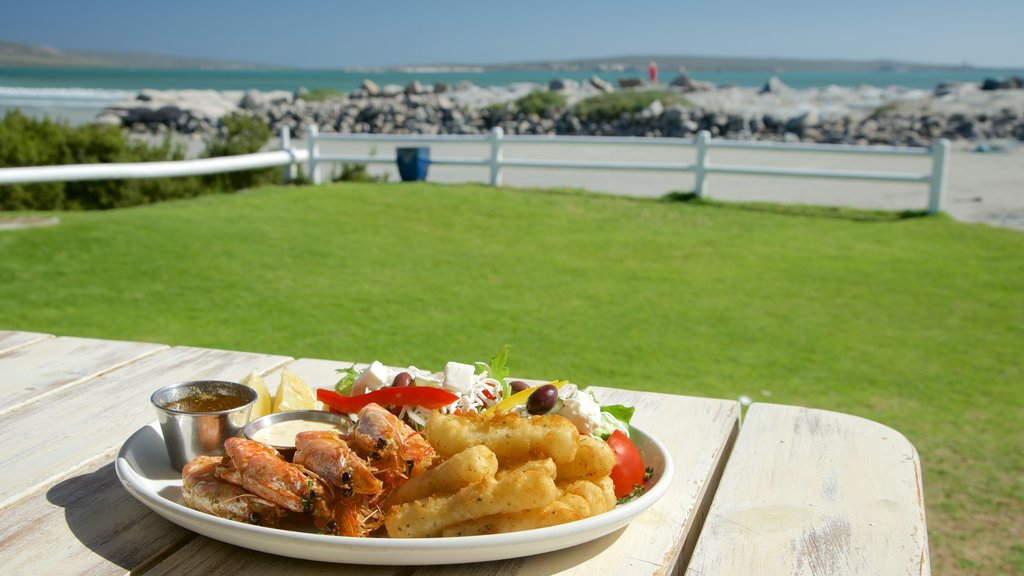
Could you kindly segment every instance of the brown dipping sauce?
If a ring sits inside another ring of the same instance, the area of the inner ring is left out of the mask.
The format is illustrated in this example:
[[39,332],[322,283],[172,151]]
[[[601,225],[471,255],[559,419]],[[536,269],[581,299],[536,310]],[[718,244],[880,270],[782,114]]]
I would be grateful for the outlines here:
[[247,403],[248,399],[240,396],[226,395],[202,394],[197,394],[164,404],[165,409],[183,412],[217,412],[241,407]]

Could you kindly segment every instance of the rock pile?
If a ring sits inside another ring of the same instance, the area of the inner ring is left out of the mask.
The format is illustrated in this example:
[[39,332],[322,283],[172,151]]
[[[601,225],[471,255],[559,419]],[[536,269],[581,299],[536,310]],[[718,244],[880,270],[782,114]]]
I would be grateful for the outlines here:
[[[791,89],[773,77],[761,90],[732,88],[703,91],[684,81],[677,89],[695,102],[692,106],[668,105],[656,100],[642,112],[603,122],[578,115],[573,107],[530,115],[517,110],[513,100],[540,86],[485,89],[463,84],[454,89],[444,85],[379,86],[369,80],[346,97],[324,101],[306,101],[304,91],[286,92],[143,91],[134,100],[111,107],[98,117],[98,122],[120,124],[138,132],[160,133],[167,131],[203,135],[214,132],[225,113],[241,112],[265,120],[276,133],[286,126],[298,137],[311,125],[317,125],[321,132],[414,134],[479,134],[500,126],[508,134],[691,137],[701,130],[709,130],[713,136],[733,139],[925,146],[935,139],[1024,139],[1024,92],[1001,87],[997,93],[982,86],[945,85],[934,92],[831,87],[809,91]],[[615,90],[597,76],[584,84],[571,80],[554,80],[545,88],[568,95],[570,104],[584,97]]]

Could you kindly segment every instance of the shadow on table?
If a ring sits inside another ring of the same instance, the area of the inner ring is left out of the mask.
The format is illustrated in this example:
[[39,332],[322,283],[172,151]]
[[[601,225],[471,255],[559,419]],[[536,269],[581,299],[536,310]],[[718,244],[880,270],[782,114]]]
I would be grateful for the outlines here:
[[122,487],[115,473],[113,463],[109,463],[93,471],[69,478],[52,487],[46,494],[48,502],[63,508],[67,525],[77,539],[86,547],[106,560],[127,570],[134,569],[189,537],[191,533],[161,518],[137,501]]

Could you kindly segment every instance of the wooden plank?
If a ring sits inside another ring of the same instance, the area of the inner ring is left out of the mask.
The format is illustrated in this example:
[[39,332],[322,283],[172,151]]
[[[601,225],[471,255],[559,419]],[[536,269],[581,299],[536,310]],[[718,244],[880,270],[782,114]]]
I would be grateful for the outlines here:
[[846,414],[779,405],[757,404],[750,407],[687,571],[688,576],[773,575],[925,575],[930,573],[926,524],[918,453],[900,433],[874,422]]
[[11,331],[4,331],[0,330],[0,352],[6,351],[47,339],[52,338],[52,335],[39,333]]
[[149,401],[150,394],[160,387],[179,381],[203,378],[239,379],[254,368],[264,371],[286,362],[287,357],[194,348],[181,347],[166,350],[132,363],[122,369],[102,375],[76,387],[73,394],[56,401],[32,403],[6,414],[0,432],[0,446],[17,447],[0,453],[0,506],[4,506],[36,486],[66,474],[77,465],[117,447],[135,430],[156,418],[155,410]]
[[76,393],[52,402],[35,403],[11,414],[0,432],[0,441],[19,448],[0,454],[0,464],[7,469],[0,482],[8,494],[35,481],[35,488],[10,496],[5,506],[0,506],[0,565],[7,574],[127,574],[185,544],[194,534],[162,519],[132,497],[117,481],[112,462],[122,442],[135,430],[156,417],[148,397],[158,387],[181,380],[197,378],[239,379],[254,368],[264,372],[286,362],[286,357],[192,348],[167,349],[75,388]]
[[[624,529],[593,542],[562,551],[494,563],[427,567],[367,567],[304,562],[270,556],[215,542],[199,537],[154,566],[148,574],[201,573],[215,567],[220,574],[276,575],[286,568],[289,574],[319,574],[329,571],[336,574],[442,574],[446,575],[501,574],[674,574],[688,558],[738,427],[739,407],[737,402],[600,388],[594,388],[601,402],[628,404],[636,407],[635,423],[662,441],[670,451],[676,467],[676,475],[668,492],[659,502]],[[302,359],[286,366],[313,387],[332,387],[338,378],[335,370],[351,363]],[[272,373],[267,379],[270,386],[277,386],[277,379]]]
[[39,494],[0,512],[0,564],[6,574],[125,574],[165,549],[177,547],[195,535],[167,521],[133,498],[120,484],[109,458],[106,463],[86,470],[53,486],[43,494]]
[[110,371],[167,347],[159,344],[115,341],[68,337],[59,337],[41,341],[31,346],[23,346],[0,354],[0,394],[5,400],[5,405],[0,408],[0,414],[13,410],[25,403],[43,398],[63,388],[65,393],[75,393],[64,388]]

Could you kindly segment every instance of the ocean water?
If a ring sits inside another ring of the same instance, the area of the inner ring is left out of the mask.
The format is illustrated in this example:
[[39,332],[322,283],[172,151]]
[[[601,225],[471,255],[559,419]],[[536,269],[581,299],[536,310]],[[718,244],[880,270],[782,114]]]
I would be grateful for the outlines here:
[[[389,72],[291,69],[287,70],[177,70],[129,69],[0,68],[0,116],[8,109],[18,108],[29,114],[57,116],[74,123],[90,121],[98,111],[113,101],[131,96],[140,89],[286,90],[326,88],[348,91],[355,89],[367,78],[382,86],[386,84],[404,85],[415,79],[425,84],[444,82],[452,85],[464,80],[486,87],[526,82],[544,84],[557,77],[585,81],[595,74],[613,83],[623,77],[646,77],[646,71],[609,72],[599,71],[562,71],[540,70],[501,72]],[[880,87],[897,86],[920,89],[931,89],[941,82],[979,82],[986,78],[1024,75],[1022,70],[990,69],[961,69],[963,70],[916,72],[889,71],[869,72],[722,72],[690,70],[691,78],[722,84],[753,87],[762,85],[770,76],[776,76],[793,88],[823,87],[828,85],[853,86],[864,84]],[[676,77],[675,71],[662,71],[660,80],[667,83]]]

